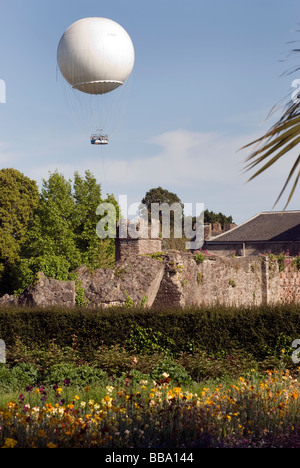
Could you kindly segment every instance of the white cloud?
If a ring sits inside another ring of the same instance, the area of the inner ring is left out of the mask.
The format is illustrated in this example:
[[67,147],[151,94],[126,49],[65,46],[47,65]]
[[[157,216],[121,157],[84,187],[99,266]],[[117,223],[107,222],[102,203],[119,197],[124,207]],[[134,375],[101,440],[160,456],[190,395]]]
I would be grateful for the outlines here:
[[[253,134],[234,136],[213,132],[195,132],[184,129],[177,129],[156,135],[144,142],[146,156],[122,157],[107,157],[107,153],[94,152],[95,148],[91,148],[87,158],[83,159],[77,154],[83,147],[76,148],[76,137],[71,148],[62,145],[61,153],[66,151],[68,158],[62,154],[61,161],[56,164],[49,158],[34,158],[35,164],[25,168],[24,174],[38,181],[48,178],[48,173],[58,170],[67,178],[72,178],[76,170],[82,175],[88,168],[102,185],[103,193],[113,193],[117,197],[122,194],[127,194],[129,203],[139,202],[149,189],[160,186],[177,194],[184,203],[204,203],[207,209],[233,215],[234,220],[238,223],[254,215],[258,212],[272,209],[274,203],[295,160],[295,152],[292,152],[267,172],[248,184],[246,182],[251,173],[243,174],[246,157],[254,148],[238,151],[243,146],[261,135]],[[296,192],[289,209],[299,209]],[[127,151],[137,152],[133,144]],[[275,209],[282,209],[283,204]]]
[[106,174],[109,179],[122,184],[134,183],[148,187],[163,185],[182,187],[191,186],[197,187],[202,183],[222,183],[226,180],[232,180],[239,175],[247,153],[236,153],[242,146],[249,141],[249,135],[246,139],[242,137],[232,138],[212,132],[208,133],[194,132],[182,129],[166,132],[149,139],[146,143],[158,147],[151,156],[135,158],[125,161],[106,161]]

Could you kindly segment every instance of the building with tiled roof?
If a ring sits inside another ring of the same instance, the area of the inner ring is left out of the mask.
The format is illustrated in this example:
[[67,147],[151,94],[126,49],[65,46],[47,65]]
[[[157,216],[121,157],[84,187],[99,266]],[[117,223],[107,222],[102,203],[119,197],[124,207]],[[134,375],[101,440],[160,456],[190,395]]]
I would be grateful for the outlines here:
[[241,224],[233,228],[228,231],[206,240],[203,249],[224,255],[257,255],[260,253],[268,252],[277,253],[281,251],[289,251],[290,255],[299,255],[300,251],[300,211],[274,211],[270,212],[262,212]]

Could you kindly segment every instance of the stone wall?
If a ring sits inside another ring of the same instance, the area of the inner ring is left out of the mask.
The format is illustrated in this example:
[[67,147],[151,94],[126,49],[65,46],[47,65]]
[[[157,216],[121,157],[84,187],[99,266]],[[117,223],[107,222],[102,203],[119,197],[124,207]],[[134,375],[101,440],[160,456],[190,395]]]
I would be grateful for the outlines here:
[[[153,236],[151,229],[143,219],[141,219],[137,222],[131,222],[128,220],[122,220],[118,223],[116,231],[115,248],[115,258],[116,262],[125,260],[126,259],[135,259],[137,256],[156,253],[157,252],[161,252],[162,248],[162,239],[158,237]],[[155,224],[154,229],[158,233],[157,224]],[[118,224],[122,222],[122,225]]]
[[147,307],[151,307],[156,297],[164,272],[164,266],[162,262],[147,256],[140,256],[118,261],[113,269],[101,269],[91,272],[84,266],[77,269],[78,279],[85,292],[85,296],[88,301],[88,305],[93,308],[97,307],[122,306],[130,305],[131,301],[134,306],[139,306],[142,304]]
[[295,269],[292,265],[287,265],[281,273],[280,271],[280,295],[279,300],[283,303],[288,303],[295,302],[300,304],[300,272]]
[[121,240],[117,238],[116,240],[115,257],[116,261],[124,260],[128,258],[135,258],[136,256],[150,254],[158,252],[161,252],[162,248],[162,243],[161,239],[143,239],[137,238],[139,239],[127,238]]
[[[300,302],[300,271],[290,263],[280,272],[278,263],[266,256],[228,258],[213,254],[207,256],[199,264],[197,254],[174,251],[166,251],[154,256],[150,255],[134,255],[118,261],[113,269],[101,269],[91,272],[84,265],[77,269],[78,278],[90,308],[117,306],[170,307],[209,306],[220,304],[227,306],[248,306],[264,304]],[[74,281],[65,282],[47,278],[40,272],[38,279],[17,298],[7,295],[0,298],[0,305],[13,305],[45,307],[50,306],[71,307],[75,305],[76,290]]]
[[300,302],[300,271],[296,270],[293,266],[289,266],[287,271],[280,272],[277,262],[271,260],[266,256],[228,258],[210,254],[202,263],[197,264],[195,255],[169,251],[164,256],[164,275],[153,306],[161,306],[170,305],[183,307],[192,305],[209,306],[219,304],[227,306],[246,306],[284,302]]
[[61,281],[49,278],[47,278],[42,272],[38,273],[36,281],[25,290],[19,297],[17,301],[15,301],[14,305],[18,305],[32,307],[34,306],[39,307],[60,306],[67,307],[75,307],[75,298],[76,294],[74,281]]
[[259,304],[265,302],[265,296],[264,292],[265,284],[265,280],[262,272],[263,266],[261,260],[251,260],[243,257],[232,259],[225,258],[214,255],[210,255],[206,260],[198,265],[195,259],[195,255],[189,254],[181,254],[174,252],[167,252],[165,259],[165,273],[154,304],[155,306],[171,304],[182,307],[195,305],[206,306],[221,304],[228,306],[233,305],[248,305]]

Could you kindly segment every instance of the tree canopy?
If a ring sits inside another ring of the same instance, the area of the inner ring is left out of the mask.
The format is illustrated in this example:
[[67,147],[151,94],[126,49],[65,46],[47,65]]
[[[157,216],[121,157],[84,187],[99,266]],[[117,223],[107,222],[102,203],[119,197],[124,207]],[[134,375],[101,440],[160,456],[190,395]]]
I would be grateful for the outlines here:
[[220,223],[223,228],[225,224],[231,224],[233,223],[233,219],[232,216],[227,216],[220,212],[218,213],[216,213],[207,209],[204,212],[204,223]]
[[9,285],[11,270],[20,259],[21,250],[28,240],[28,234],[33,218],[34,212],[38,205],[39,201],[39,196],[37,184],[20,172],[14,169],[10,168],[0,170],[0,292],[6,289]]
[[105,201],[113,202],[117,208],[117,203],[113,195],[108,194],[106,200],[102,200],[101,186],[90,171],[86,171],[84,177],[75,172],[73,181],[67,179],[57,171],[49,174],[48,180],[43,180],[40,194],[35,182],[15,172],[8,172],[4,169],[0,174],[1,191],[0,206],[0,228],[2,232],[0,244],[0,274],[2,270],[0,285],[0,294],[20,292],[33,281],[36,273],[41,270],[45,275],[56,279],[65,280],[70,279],[70,274],[78,267],[83,264],[92,269],[111,266],[114,262],[114,239],[100,239],[97,234],[96,227],[99,217],[96,213],[98,205]]

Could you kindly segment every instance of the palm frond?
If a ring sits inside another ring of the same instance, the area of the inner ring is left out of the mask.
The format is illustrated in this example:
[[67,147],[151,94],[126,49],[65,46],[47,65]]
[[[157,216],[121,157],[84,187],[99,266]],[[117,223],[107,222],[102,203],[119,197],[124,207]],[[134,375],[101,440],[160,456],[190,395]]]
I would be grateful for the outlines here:
[[[291,101],[287,106],[283,114],[275,124],[261,137],[242,147],[241,149],[248,148],[253,145],[259,145],[250,155],[246,160],[245,171],[250,171],[260,164],[263,166],[255,172],[248,180],[248,182],[252,180],[265,171],[294,148],[300,143],[300,103]],[[282,189],[273,207],[274,208],[285,191],[295,174],[295,180],[289,195],[284,210],[288,206],[293,196],[299,180],[300,174],[300,155],[298,155],[294,164],[290,171]],[[297,175],[297,167],[299,167],[299,171]]]

